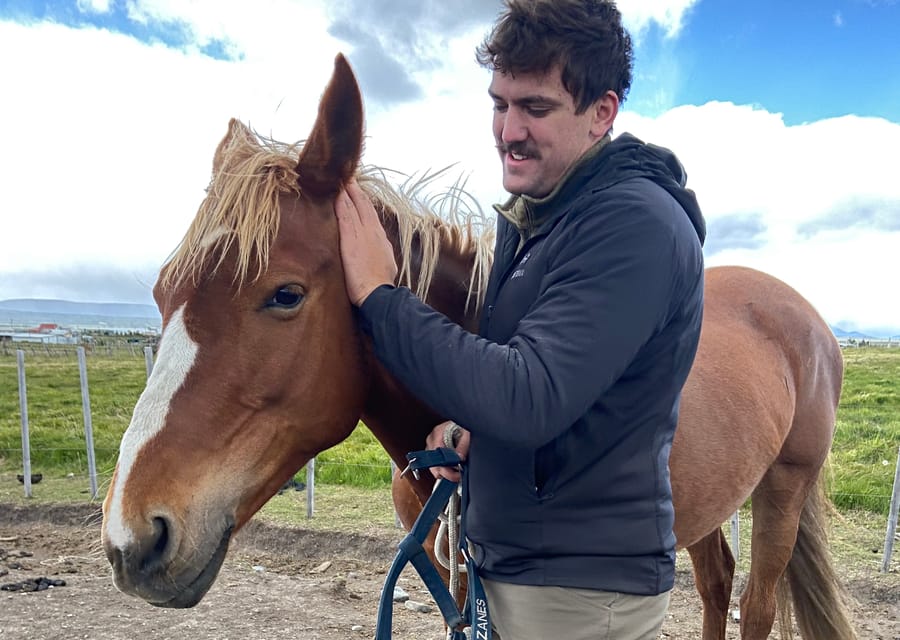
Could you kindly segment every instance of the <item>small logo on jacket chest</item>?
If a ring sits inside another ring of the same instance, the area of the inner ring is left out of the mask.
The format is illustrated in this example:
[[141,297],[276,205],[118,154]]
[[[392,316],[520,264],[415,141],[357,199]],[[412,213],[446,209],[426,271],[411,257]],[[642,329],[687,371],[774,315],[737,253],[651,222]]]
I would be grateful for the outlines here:
[[510,277],[510,280],[516,279],[525,276],[525,270],[524,265],[530,259],[531,251],[525,254],[519,262],[518,268],[514,271]]

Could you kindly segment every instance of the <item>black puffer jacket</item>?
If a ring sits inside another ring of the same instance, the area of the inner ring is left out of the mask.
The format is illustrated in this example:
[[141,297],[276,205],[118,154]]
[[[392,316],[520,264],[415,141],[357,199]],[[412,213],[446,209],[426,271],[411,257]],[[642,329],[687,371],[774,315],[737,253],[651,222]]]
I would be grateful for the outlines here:
[[692,192],[684,188],[684,170],[672,153],[624,134],[582,162],[548,203],[536,205],[535,218],[542,221],[523,244],[517,229],[503,217],[499,218],[496,250],[479,337],[466,332],[401,288],[380,287],[361,306],[362,327],[372,336],[377,356],[410,390],[439,413],[472,431],[469,470],[471,500],[467,517],[468,534],[485,578],[522,584],[571,586],[652,595],[673,587],[675,545],[668,459],[677,420],[680,393],[696,352],[702,318],[704,221]]

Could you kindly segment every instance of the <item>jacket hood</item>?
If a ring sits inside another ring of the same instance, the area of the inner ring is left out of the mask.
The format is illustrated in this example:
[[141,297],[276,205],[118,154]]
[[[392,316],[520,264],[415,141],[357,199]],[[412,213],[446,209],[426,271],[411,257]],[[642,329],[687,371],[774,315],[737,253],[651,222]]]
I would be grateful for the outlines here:
[[694,192],[686,187],[687,174],[683,166],[674,153],[667,148],[644,142],[629,133],[623,133],[611,142],[598,159],[595,170],[604,177],[600,186],[607,187],[629,178],[641,177],[651,180],[663,188],[674,197],[687,214],[697,234],[702,247],[706,234],[706,225]]

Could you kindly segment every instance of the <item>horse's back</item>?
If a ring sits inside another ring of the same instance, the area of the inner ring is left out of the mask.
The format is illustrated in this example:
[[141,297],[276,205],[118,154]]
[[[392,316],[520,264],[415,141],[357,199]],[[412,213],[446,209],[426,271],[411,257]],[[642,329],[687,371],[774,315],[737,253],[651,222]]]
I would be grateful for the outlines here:
[[813,306],[788,285],[767,274],[743,267],[720,267],[707,269],[703,325],[697,355],[683,394],[680,417],[671,459],[677,533],[680,546],[688,546],[717,526],[747,499],[768,469],[778,460],[820,466],[829,450],[842,377],[842,359],[836,340]]

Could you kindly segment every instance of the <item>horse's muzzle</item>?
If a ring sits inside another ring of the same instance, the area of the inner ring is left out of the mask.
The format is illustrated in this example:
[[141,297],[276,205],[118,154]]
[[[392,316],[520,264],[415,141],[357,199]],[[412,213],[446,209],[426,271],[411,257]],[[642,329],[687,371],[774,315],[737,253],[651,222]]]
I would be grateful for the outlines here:
[[[122,547],[114,546],[105,541],[105,552],[112,567],[114,584],[122,592],[142,599],[155,606],[177,608],[193,607],[202,599],[214,582],[226,555],[234,528],[234,524],[229,524],[217,539],[207,538],[210,544],[201,544],[189,550],[190,555],[178,554],[172,547],[168,523],[162,518],[154,518],[150,535]],[[204,549],[208,549],[215,544],[211,553],[204,555]]]

